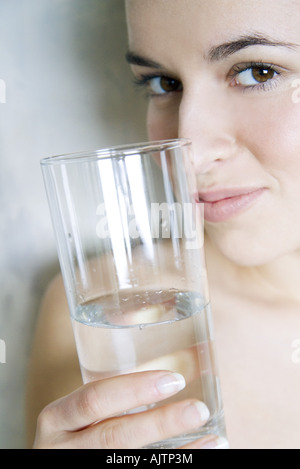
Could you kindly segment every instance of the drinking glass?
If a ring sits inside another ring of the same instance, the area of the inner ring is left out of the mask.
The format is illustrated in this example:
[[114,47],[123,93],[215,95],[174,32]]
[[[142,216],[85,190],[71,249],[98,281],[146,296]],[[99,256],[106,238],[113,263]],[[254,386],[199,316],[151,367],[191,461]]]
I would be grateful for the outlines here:
[[[219,379],[215,360],[210,302],[204,253],[203,207],[197,200],[197,187],[192,155],[192,146],[189,140],[180,139],[129,145],[90,152],[53,157],[42,160],[41,164],[56,238],[59,258],[72,321],[82,375],[84,383],[124,374],[148,370],[167,370],[184,375],[186,388],[157,406],[183,399],[195,398],[204,402],[210,410],[210,418],[205,426],[192,433],[156,443],[150,448],[176,448],[206,435],[226,437]],[[146,407],[132,410],[131,412],[145,411]]]

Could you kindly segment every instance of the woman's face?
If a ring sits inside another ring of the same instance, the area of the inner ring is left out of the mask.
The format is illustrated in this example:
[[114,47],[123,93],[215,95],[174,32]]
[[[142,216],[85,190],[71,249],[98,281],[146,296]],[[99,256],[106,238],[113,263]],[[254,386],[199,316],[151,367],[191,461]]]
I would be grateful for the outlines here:
[[138,83],[145,87],[149,96],[148,121],[149,138],[154,140],[181,137],[192,138],[194,148],[199,197],[205,204],[206,231],[211,239],[228,258],[241,265],[260,265],[300,248],[300,0],[127,0],[127,8],[129,35],[129,59]]

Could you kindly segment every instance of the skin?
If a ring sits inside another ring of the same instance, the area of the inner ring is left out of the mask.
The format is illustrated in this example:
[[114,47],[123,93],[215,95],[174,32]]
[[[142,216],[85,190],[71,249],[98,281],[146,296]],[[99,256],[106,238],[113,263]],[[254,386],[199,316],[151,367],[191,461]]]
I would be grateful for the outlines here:
[[[259,197],[245,209],[222,221],[206,223],[206,251],[223,397],[229,440],[232,448],[299,448],[299,390],[300,366],[295,359],[295,341],[300,338],[299,292],[300,256],[300,131],[300,105],[295,100],[297,89],[293,87],[300,76],[300,2],[289,0],[150,0],[127,0],[130,60],[134,75],[146,88],[149,97],[148,118],[149,138],[154,140],[181,137],[192,138],[199,192],[246,187],[263,189]],[[99,396],[93,417],[104,422],[80,432],[70,433],[70,429],[81,428],[77,397],[87,395],[86,387],[45,409],[39,421],[36,439],[36,447],[51,447],[64,444],[66,434],[68,444],[89,445],[96,441],[89,436],[95,431],[103,444],[103,433],[117,405],[106,393],[112,383],[116,392],[125,385],[120,379],[92,385],[93,393]],[[70,373],[72,363],[76,362],[74,346],[70,343],[59,350],[60,339],[47,345],[44,341],[57,320],[63,321],[63,326],[71,338],[71,332],[67,323],[61,283],[58,279],[46,296],[37,333],[36,350],[43,350],[55,377],[60,351],[71,359],[62,371],[65,379],[57,380],[52,392],[45,393],[43,382],[47,368],[34,353],[31,386],[40,389],[41,398],[37,399],[35,413],[54,398],[62,396],[62,381],[67,394],[79,384],[78,372]],[[162,421],[167,422],[163,432],[171,436],[175,409],[171,407],[141,417],[154,429],[149,438],[157,438]],[[157,372],[131,377],[126,383],[137,396],[159,378]],[[245,47],[219,47],[247,36],[253,40]],[[98,407],[99,398],[108,402],[112,413],[102,415]],[[117,420],[121,425],[139,425],[135,415]],[[254,44],[253,37],[270,41],[273,45]],[[65,422],[64,415],[70,405],[72,422]],[[217,444],[210,441],[197,442],[198,447]],[[134,442],[133,432],[126,443],[129,448]],[[58,423],[55,429],[50,425],[54,414]],[[179,417],[178,430],[184,426],[184,418]],[[34,401],[34,392],[30,391],[29,403]],[[155,392],[148,399],[159,399]],[[130,405],[127,401],[122,403],[125,409]],[[188,403],[182,403],[182,413]],[[54,298],[60,298],[60,307]]]

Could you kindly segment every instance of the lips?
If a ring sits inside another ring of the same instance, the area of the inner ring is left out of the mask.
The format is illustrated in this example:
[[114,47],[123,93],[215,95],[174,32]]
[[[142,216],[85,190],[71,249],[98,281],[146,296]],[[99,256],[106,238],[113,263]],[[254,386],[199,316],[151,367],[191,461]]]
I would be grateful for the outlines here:
[[199,193],[199,202],[204,203],[204,216],[206,221],[215,223],[227,221],[248,209],[260,198],[265,191],[265,188],[227,188],[214,191],[203,192]]

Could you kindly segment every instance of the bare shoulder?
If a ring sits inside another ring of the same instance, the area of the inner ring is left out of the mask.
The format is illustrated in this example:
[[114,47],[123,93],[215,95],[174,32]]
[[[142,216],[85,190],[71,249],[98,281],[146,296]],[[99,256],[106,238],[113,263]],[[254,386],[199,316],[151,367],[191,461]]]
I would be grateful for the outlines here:
[[39,414],[44,407],[51,402],[71,392],[82,385],[81,377],[69,313],[63,282],[61,276],[57,276],[51,283],[47,289],[42,302],[36,326],[35,334],[32,346],[31,356],[29,368],[26,401],[28,438],[31,443],[35,430],[35,426],[36,420]]

